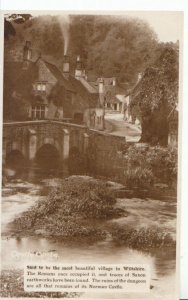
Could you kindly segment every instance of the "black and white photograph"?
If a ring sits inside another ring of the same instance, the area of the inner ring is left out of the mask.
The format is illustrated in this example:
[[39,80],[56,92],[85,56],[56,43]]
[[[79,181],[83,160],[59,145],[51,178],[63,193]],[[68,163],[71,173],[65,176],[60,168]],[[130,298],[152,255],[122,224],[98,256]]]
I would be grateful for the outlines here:
[[[124,11],[116,13],[108,12],[78,12],[48,11],[4,12],[3,99],[2,173],[1,206],[1,298],[42,298],[175,300],[179,299],[177,261],[177,246],[179,239],[177,232],[178,182],[178,158],[179,154],[181,103],[181,73],[183,22],[183,11]],[[37,265],[41,271],[36,271]]]

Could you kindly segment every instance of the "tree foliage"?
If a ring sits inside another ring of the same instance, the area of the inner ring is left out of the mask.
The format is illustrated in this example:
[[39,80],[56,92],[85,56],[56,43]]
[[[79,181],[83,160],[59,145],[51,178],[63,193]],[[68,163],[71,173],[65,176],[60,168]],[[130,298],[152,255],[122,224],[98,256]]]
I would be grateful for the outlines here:
[[31,14],[8,14],[5,16],[4,23],[4,36],[5,40],[9,39],[10,36],[14,36],[16,35],[16,31],[13,25],[13,23],[20,24],[24,23],[32,17]]
[[[115,76],[121,81],[130,83],[134,82],[138,72],[143,71],[152,58],[154,50],[157,44],[157,39],[156,35],[146,22],[136,19],[132,19],[127,17],[80,15],[71,15],[69,18],[69,27],[68,32],[69,38],[68,53],[71,57],[71,68],[74,69],[77,55],[81,55],[88,73],[91,76],[97,77],[102,75],[108,77]],[[64,50],[63,21],[60,16],[50,16],[49,15],[32,18],[22,24],[14,24],[16,31],[16,37],[14,42],[9,45],[14,48],[18,44],[22,44],[26,39],[32,41],[32,48],[40,49],[43,55],[47,56],[53,61],[62,64]]]
[[132,111],[137,110],[137,116],[141,119],[142,127],[142,141],[145,142],[158,143],[165,145],[167,141],[168,129],[168,116],[172,110],[177,104],[178,98],[178,80],[179,76],[178,51],[178,46],[175,44],[169,44],[165,45],[160,45],[159,50],[160,55],[158,55],[156,61],[147,68],[142,79],[133,92],[131,105]]
[[177,180],[177,149],[170,149],[163,147],[158,146],[150,147],[142,147],[130,146],[126,151],[124,158],[127,166],[125,170],[125,177],[126,183],[130,186],[151,186],[156,183],[161,183],[166,184],[170,186]]

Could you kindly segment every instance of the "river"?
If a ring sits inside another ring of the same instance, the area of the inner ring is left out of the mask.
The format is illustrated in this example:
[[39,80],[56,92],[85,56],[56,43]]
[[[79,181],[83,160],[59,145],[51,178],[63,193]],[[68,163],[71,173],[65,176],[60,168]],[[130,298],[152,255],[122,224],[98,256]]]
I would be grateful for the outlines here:
[[[112,263],[123,264],[128,263],[149,264],[151,269],[151,289],[149,294],[119,294],[116,292],[110,294],[110,298],[133,299],[164,299],[169,300],[174,299],[175,289],[175,249],[157,250],[153,250],[148,253],[131,249],[124,246],[116,246],[109,237],[103,241],[92,243],[87,243],[71,242],[60,240],[54,240],[38,237],[30,237],[22,238],[8,237],[9,225],[15,218],[34,204],[39,198],[44,197],[48,192],[50,186],[57,184],[59,179],[52,176],[37,176],[34,173],[30,172],[29,176],[22,175],[9,181],[2,190],[2,269],[6,269],[10,270],[20,268],[24,265],[25,261],[39,261],[46,260],[55,262],[78,263],[100,263],[104,264]],[[125,208],[129,216],[107,221],[108,222],[123,226],[130,225],[135,228],[143,226],[157,226],[168,230],[175,239],[176,227],[176,200],[172,197],[164,197],[148,196],[144,198],[136,196],[133,192],[130,197],[122,197],[117,199],[117,207]],[[109,298],[109,294],[101,293],[95,294],[84,294],[80,297]]]

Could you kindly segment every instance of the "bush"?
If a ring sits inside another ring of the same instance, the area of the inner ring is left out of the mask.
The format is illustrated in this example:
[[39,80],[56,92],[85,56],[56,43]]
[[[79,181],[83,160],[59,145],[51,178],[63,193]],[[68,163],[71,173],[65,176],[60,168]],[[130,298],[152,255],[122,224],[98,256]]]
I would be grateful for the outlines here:
[[85,218],[107,218],[111,217],[114,213],[113,205],[114,205],[116,201],[114,196],[112,192],[107,185],[107,184],[102,182],[91,179],[90,180],[86,180],[81,177],[71,177],[62,181],[60,186],[53,188],[47,200],[45,199],[39,202],[37,206],[36,212],[38,216],[42,216],[49,215],[57,211],[64,216],[72,216],[77,215],[81,216]]
[[156,248],[169,247],[175,245],[175,241],[174,241],[169,233],[164,232],[159,228],[145,228],[143,227],[139,229],[132,229],[128,228],[126,229],[120,228],[116,228],[112,233],[113,238],[116,243],[125,244],[129,247],[139,250],[148,250],[152,248]]
[[97,219],[107,219],[119,216],[123,214],[124,210],[113,208],[116,201],[112,191],[107,185],[106,183],[91,179],[86,179],[77,176],[73,176],[63,180],[59,186],[53,188],[48,197],[42,199],[28,211],[22,214],[23,215],[14,221],[15,228],[19,231],[25,230],[24,232],[28,231],[31,233],[42,233],[42,235],[72,237],[88,237],[100,239],[105,238],[105,232],[98,228],[95,221]]
[[124,172],[125,176],[126,184],[131,185],[141,186],[146,185],[146,186],[150,185],[154,183],[165,183],[170,185],[176,180],[177,174],[177,149],[164,148],[159,146],[151,147],[144,147],[140,146],[140,147],[134,145],[128,148],[124,157],[125,158],[127,167]]

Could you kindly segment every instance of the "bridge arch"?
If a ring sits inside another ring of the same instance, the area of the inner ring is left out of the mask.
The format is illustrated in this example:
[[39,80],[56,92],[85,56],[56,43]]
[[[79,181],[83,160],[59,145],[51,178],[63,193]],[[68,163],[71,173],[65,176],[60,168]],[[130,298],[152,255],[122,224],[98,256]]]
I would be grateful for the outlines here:
[[20,150],[16,149],[14,149],[10,151],[6,154],[5,165],[6,167],[16,169],[23,169],[23,168],[28,166],[29,161],[28,160],[23,154]]
[[38,149],[36,153],[35,160],[34,160],[37,165],[42,168],[52,169],[56,169],[60,167],[61,165],[61,156],[56,146],[50,143],[45,143]]

